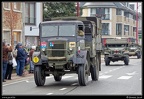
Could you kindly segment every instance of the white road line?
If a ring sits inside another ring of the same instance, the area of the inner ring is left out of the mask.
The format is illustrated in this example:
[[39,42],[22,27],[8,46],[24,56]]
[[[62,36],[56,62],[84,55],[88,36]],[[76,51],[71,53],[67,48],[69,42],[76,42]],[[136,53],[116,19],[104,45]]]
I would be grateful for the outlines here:
[[54,93],[48,93],[45,95],[50,95]]
[[2,85],[5,86],[15,84],[20,82],[29,81],[27,80],[22,80],[20,81],[14,82],[12,83]]
[[63,76],[62,79],[66,79],[74,76]]
[[106,79],[113,76],[111,75],[103,75],[98,78],[104,79]]
[[129,79],[133,76],[122,76],[120,77],[116,79]]
[[78,83],[74,83],[70,85],[73,85],[71,86],[78,85]]
[[141,79],[142,78],[138,79],[141,80]]
[[58,90],[64,90],[68,88],[62,88]]
[[54,76],[49,76],[47,77],[45,78],[47,79],[52,78]]

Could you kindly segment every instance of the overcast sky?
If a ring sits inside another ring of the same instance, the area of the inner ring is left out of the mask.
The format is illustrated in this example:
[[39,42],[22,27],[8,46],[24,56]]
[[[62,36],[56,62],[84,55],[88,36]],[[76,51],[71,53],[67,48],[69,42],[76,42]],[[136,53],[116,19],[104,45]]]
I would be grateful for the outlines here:
[[[138,12],[142,12],[142,2],[138,2]],[[130,2],[130,4],[135,4],[135,9],[136,11],[137,3],[137,2]]]

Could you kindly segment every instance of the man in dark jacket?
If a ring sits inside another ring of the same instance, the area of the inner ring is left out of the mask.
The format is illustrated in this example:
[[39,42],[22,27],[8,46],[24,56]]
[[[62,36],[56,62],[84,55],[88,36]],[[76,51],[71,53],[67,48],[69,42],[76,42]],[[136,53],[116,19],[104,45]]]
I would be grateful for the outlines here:
[[6,72],[8,61],[8,52],[12,52],[12,47],[11,46],[7,46],[5,41],[4,43],[3,41],[3,82],[5,82],[5,79],[4,81]]
[[22,76],[24,70],[25,64],[25,52],[21,43],[18,43],[17,50],[17,58],[16,56],[17,65],[16,72],[18,76]]

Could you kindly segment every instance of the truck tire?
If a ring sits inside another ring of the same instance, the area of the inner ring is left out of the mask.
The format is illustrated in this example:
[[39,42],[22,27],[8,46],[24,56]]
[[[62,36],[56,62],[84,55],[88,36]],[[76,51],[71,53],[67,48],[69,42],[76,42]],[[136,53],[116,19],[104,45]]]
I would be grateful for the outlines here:
[[129,65],[129,56],[127,56],[129,55],[125,56],[124,61],[125,65]]
[[105,57],[105,64],[106,66],[110,65],[110,59],[107,57]]
[[44,70],[42,70],[41,66],[34,66],[34,74],[35,84],[38,86],[43,86],[45,83],[46,77],[44,73]]
[[137,55],[137,59],[140,59],[141,57],[140,53],[139,52],[135,55]]
[[94,65],[90,67],[91,77],[93,81],[96,81],[97,80],[96,77],[97,79],[96,74],[96,66]]
[[56,75],[55,77],[54,75],[54,80],[57,81],[61,81],[62,77],[63,76]]
[[97,55],[95,62],[96,60],[95,65],[93,65],[90,67],[91,77],[93,81],[97,81],[99,78],[99,64],[100,64],[98,56]]
[[85,64],[83,64],[79,65],[78,70],[78,77],[79,85],[82,86],[86,86],[88,81],[88,72],[87,74],[88,68],[88,62],[86,60]]

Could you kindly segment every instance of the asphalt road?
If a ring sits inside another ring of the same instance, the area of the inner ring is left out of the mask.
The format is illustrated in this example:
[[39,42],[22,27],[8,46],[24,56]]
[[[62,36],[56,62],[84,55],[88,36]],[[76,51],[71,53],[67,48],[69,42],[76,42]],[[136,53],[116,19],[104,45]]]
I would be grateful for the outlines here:
[[102,69],[100,72],[99,80],[97,81],[92,81],[90,76],[89,78],[89,82],[87,86],[79,86],[78,83],[77,74],[67,74],[64,76],[63,76],[61,81],[59,82],[55,82],[53,76],[47,77],[45,85],[41,87],[37,87],[35,84],[33,77],[33,74],[32,74],[28,77],[26,77],[22,78],[7,82],[8,83],[3,83],[2,88],[2,95],[13,95],[11,96],[20,95],[65,95],[142,95],[142,60],[134,57],[130,57],[130,62],[128,66],[123,63],[122,61],[112,63],[111,61],[110,66],[105,66],[104,62],[103,64],[102,62]]

